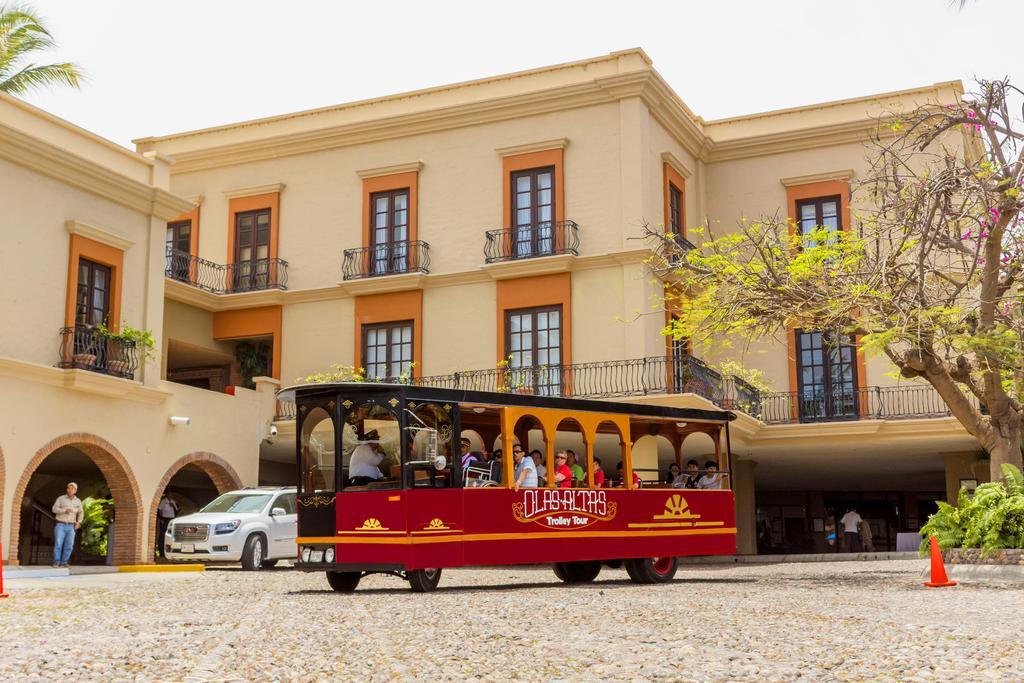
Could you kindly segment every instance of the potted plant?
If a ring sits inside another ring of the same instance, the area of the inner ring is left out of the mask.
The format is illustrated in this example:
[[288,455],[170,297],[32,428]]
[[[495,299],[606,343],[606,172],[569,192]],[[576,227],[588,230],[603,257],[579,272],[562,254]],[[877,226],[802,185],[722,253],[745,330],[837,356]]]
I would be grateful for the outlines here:
[[105,358],[105,368],[112,374],[124,377],[128,377],[131,367],[131,358],[129,354],[129,349],[134,348],[139,351],[142,360],[152,360],[155,356],[155,342],[151,330],[140,330],[123,323],[119,331],[114,332],[101,323],[97,325],[96,330],[100,337],[107,340],[107,348]]

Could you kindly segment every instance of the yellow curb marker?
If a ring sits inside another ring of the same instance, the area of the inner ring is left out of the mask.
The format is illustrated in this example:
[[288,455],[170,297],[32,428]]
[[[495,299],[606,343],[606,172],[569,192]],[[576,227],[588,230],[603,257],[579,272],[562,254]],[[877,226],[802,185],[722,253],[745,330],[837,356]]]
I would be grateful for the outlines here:
[[137,565],[122,565],[118,566],[118,572],[125,572],[138,573],[145,572],[201,572],[205,570],[205,565],[201,564],[139,564]]

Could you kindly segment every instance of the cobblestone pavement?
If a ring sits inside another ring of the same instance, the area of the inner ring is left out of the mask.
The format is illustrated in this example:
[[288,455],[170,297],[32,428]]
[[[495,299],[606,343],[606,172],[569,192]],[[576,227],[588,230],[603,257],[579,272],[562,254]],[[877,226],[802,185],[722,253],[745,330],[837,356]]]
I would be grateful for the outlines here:
[[145,680],[532,679],[655,679],[693,681],[1020,680],[1024,675],[1024,588],[962,585],[951,589],[925,589],[919,581],[925,561],[683,567],[669,586],[632,585],[622,570],[605,570],[593,585],[563,586],[547,568],[445,570],[438,593],[413,595],[397,578],[381,576],[367,577],[353,595],[331,593],[323,575],[280,570],[251,574],[227,568],[194,575],[114,575],[8,582],[13,598],[0,601],[0,680]]

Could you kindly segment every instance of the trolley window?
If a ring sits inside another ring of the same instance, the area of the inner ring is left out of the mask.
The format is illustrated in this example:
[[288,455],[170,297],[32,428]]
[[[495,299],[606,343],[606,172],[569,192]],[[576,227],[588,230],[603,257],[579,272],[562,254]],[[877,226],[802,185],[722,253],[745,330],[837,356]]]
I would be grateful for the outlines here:
[[392,489],[401,488],[401,469],[400,452],[401,436],[398,417],[386,407],[373,401],[353,406],[347,411],[342,436],[342,467],[343,491]]
[[335,489],[335,430],[333,420],[323,408],[318,407],[309,411],[302,422],[301,445],[302,493],[308,494],[323,493],[333,493]]

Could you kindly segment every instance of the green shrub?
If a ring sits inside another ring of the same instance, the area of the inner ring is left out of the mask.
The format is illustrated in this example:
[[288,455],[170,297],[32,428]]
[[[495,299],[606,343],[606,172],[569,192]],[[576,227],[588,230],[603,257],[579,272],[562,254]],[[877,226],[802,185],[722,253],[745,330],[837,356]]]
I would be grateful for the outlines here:
[[83,499],[83,519],[81,527],[81,537],[80,546],[85,553],[97,556],[105,556],[107,552],[108,529],[113,519],[113,500],[108,498],[90,498]]
[[941,549],[956,548],[981,548],[983,557],[994,550],[1010,548],[1019,549],[1024,548],[1024,476],[1016,466],[1009,464],[1002,465],[1003,481],[982,484],[976,488],[972,498],[964,487],[959,492],[956,508],[940,500],[937,513],[931,515],[920,531],[924,536],[920,548],[921,555],[927,554],[930,535],[936,536]]

